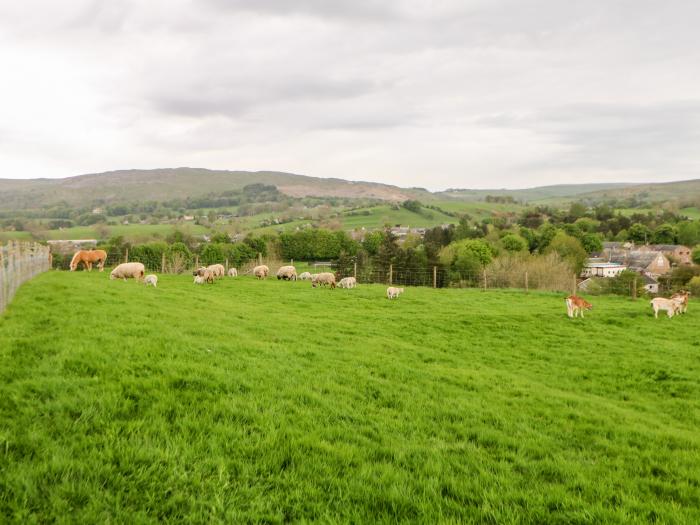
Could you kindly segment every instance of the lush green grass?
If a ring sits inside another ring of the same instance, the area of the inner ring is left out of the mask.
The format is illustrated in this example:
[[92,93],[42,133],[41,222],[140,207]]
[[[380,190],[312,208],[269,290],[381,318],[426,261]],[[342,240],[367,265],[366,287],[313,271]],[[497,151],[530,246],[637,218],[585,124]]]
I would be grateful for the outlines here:
[[195,287],[188,276],[162,276],[157,290],[131,282],[109,281],[107,274],[51,272],[24,285],[0,322],[0,516],[14,522],[276,522],[309,520],[355,522],[596,523],[621,522],[700,523],[700,344],[696,303],[684,317],[654,320],[647,302],[598,297],[585,320],[569,320],[564,314],[563,295],[500,291],[408,289],[398,301],[385,300],[382,286],[364,285],[355,290],[312,289],[308,282],[257,282],[248,276]]
[[423,208],[422,213],[417,213],[402,207],[395,209],[388,205],[370,207],[365,210],[356,210],[355,213],[362,213],[362,211],[368,211],[369,215],[349,215],[345,214],[341,218],[344,228],[351,229],[362,227],[369,228],[381,228],[387,224],[391,226],[400,225],[414,227],[432,227],[448,223],[456,223],[457,219],[432,209]]
[[679,209],[679,214],[687,216],[688,218],[696,220],[700,220],[700,208],[696,207],[687,207],[680,210]]

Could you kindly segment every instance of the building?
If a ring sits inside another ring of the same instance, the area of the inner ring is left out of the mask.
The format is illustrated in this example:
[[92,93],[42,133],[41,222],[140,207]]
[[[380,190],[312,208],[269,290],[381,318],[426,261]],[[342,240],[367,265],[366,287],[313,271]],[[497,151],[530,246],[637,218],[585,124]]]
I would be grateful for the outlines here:
[[660,251],[668,258],[677,264],[682,265],[692,265],[691,249],[688,247],[683,245],[665,244],[658,244],[656,245],[647,245],[638,247],[640,251]]
[[653,251],[632,250],[621,252],[612,252],[608,258],[609,262],[625,265],[632,270],[648,274],[654,277],[668,273],[671,269],[671,264],[669,259],[660,251]]
[[617,276],[628,268],[625,264],[604,261],[597,259],[589,259],[587,263],[584,266],[581,276],[585,278],[592,277],[600,277],[611,278]]

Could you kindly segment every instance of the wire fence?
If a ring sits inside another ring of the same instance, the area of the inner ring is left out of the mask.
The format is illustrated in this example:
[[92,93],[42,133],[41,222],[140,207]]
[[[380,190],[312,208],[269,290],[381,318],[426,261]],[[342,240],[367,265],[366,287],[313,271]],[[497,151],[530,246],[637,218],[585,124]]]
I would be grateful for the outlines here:
[[21,284],[41,273],[50,269],[51,265],[51,256],[48,247],[35,243],[23,243],[10,241],[7,245],[0,246],[0,314],[6,309]]
[[[675,287],[668,281],[660,279],[657,288],[645,288],[645,280],[642,275],[628,282],[603,279],[592,285],[579,278],[568,270],[543,264],[524,269],[508,267],[487,267],[478,271],[461,271],[439,265],[430,266],[410,265],[396,265],[372,259],[362,261],[352,260],[339,261],[297,262],[297,266],[303,266],[313,273],[333,272],[338,280],[344,277],[355,277],[360,284],[384,284],[388,286],[416,286],[444,288],[512,289],[525,291],[536,290],[597,295],[602,294],[614,294],[636,298],[646,295],[660,295],[674,293]],[[142,262],[148,272],[167,274],[189,273],[198,267],[218,263],[224,265],[227,271],[235,267],[240,275],[252,274],[253,268],[261,263],[269,267],[269,276],[275,276],[278,268],[295,262],[263,257],[260,253],[254,259],[237,263],[228,259],[217,261],[200,259],[199,255],[187,252],[166,252],[158,254],[150,254],[142,251],[126,249],[107,253],[105,268],[112,268],[123,262]],[[67,255],[62,257],[54,257],[54,268],[68,270],[71,256]]]

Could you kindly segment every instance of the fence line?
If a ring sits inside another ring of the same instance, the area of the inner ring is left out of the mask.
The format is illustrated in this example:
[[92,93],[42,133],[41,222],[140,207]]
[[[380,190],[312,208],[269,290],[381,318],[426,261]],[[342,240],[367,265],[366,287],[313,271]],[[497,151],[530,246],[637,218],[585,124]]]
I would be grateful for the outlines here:
[[49,248],[36,243],[23,243],[10,241],[7,245],[0,246],[0,313],[2,313],[9,304],[21,284],[39,274],[50,269],[51,259]]

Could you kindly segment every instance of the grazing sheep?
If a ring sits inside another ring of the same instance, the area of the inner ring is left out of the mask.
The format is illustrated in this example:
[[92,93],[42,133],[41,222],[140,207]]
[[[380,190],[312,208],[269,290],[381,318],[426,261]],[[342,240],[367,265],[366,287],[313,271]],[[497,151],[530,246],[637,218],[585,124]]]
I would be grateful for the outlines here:
[[276,276],[278,280],[282,279],[287,280],[297,280],[297,274],[296,270],[294,266],[283,266],[278,269]]
[[258,265],[260,266],[256,266],[253,270],[253,273],[257,279],[266,279],[269,273],[269,269],[268,266],[264,265]]
[[138,262],[132,262],[128,263],[123,263],[114,268],[110,274],[110,280],[121,279],[125,280],[129,278],[134,278],[141,281],[145,275],[145,268],[143,264]]
[[655,318],[658,318],[658,312],[661,310],[665,310],[669,319],[673,317],[677,313],[678,313],[681,307],[680,303],[676,300],[658,297],[651,300],[650,304],[653,309]]
[[400,294],[404,293],[404,288],[391,287],[387,287],[387,298],[390,299],[398,298]]
[[340,288],[344,288],[349,289],[354,288],[357,286],[357,282],[355,277],[346,277],[342,279],[341,279],[337,286]]
[[303,272],[303,273],[299,275],[298,279],[301,280],[311,280],[312,278],[312,274],[309,272]]
[[146,286],[150,285],[154,287],[157,287],[158,278],[155,274],[150,274],[145,277],[144,281]]
[[194,276],[198,276],[203,278],[205,282],[210,283],[210,284],[214,282],[214,275],[212,271],[205,267],[201,267],[192,273]]
[[312,279],[312,287],[330,285],[331,288],[335,288],[336,284],[335,275],[329,272],[323,272],[314,275]]
[[221,264],[214,264],[207,267],[208,270],[211,271],[214,278],[223,278],[225,275],[225,267]]
[[230,268],[228,272],[228,276],[231,277],[237,277],[238,275],[237,269],[235,268]]
[[197,275],[194,278],[194,284],[205,284],[206,282],[205,278],[201,276]]

